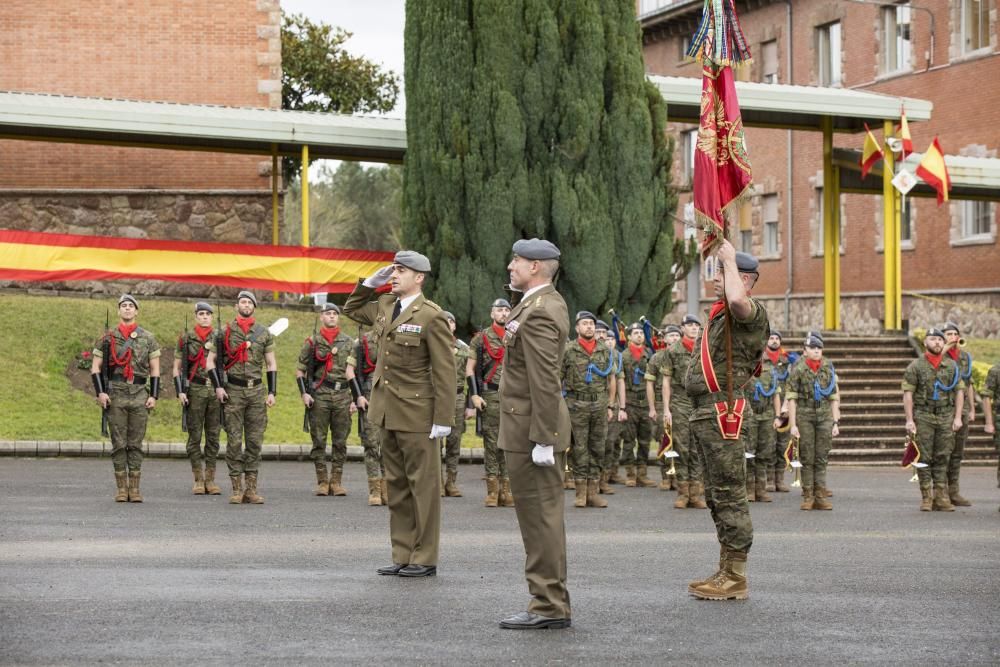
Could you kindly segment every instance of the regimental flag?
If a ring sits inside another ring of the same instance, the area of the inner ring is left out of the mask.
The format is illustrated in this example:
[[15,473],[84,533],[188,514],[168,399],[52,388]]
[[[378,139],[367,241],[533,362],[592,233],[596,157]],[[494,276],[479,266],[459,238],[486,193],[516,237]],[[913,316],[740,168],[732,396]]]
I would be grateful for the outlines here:
[[907,156],[913,153],[913,144],[905,114],[905,108],[901,108],[901,118],[899,128],[899,136],[902,141],[902,159],[905,160]]
[[907,467],[920,462],[921,457],[921,453],[915,437],[912,433],[907,435],[903,457],[901,463],[901,467]]
[[0,280],[51,282],[126,279],[190,283],[275,290],[303,294],[318,292],[351,293],[359,279],[392,262],[394,253],[341,249],[153,240],[17,231],[0,229]]
[[866,133],[861,160],[860,161],[862,179],[864,179],[872,167],[880,160],[884,157],[880,146],[866,123],[865,125]]
[[948,200],[948,193],[951,187],[951,183],[944,159],[944,154],[939,144],[938,138],[935,137],[923,156],[916,170],[916,175],[923,179],[926,183],[935,189],[937,193],[937,201],[938,205]]
[[613,309],[609,311],[612,316],[611,328],[612,332],[615,337],[616,345],[620,350],[624,350],[628,344],[628,339],[625,330],[625,326],[616,312]]

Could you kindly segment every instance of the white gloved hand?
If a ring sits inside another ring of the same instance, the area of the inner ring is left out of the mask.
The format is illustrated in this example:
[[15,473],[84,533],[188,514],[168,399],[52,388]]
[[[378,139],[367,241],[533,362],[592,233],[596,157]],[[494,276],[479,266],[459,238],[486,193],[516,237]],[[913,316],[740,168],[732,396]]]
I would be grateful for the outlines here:
[[550,467],[555,465],[554,450],[552,445],[535,444],[534,448],[532,451],[532,457],[534,464],[543,467]]
[[452,430],[452,427],[433,424],[432,427],[429,438],[433,440],[433,439],[444,438],[449,436]]
[[393,270],[393,265],[390,264],[377,270],[376,272],[363,281],[363,285],[367,287],[376,289],[386,284],[391,277]]

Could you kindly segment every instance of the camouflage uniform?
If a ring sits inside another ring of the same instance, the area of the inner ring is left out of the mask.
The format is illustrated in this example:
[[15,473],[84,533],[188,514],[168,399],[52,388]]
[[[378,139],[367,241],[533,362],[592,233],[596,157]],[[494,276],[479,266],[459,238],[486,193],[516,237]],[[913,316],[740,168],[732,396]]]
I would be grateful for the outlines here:
[[566,345],[561,366],[561,379],[565,392],[565,399],[570,415],[573,433],[571,470],[576,480],[598,480],[603,470],[608,423],[609,381],[616,381],[610,350],[599,341],[593,339],[596,346],[592,354],[588,354],[577,339]]
[[[652,421],[652,437],[654,445],[654,449],[658,449],[664,434],[662,407],[663,403],[662,388],[662,367],[667,363],[668,351],[665,347],[654,352],[647,366],[644,376],[645,382],[652,383],[654,394],[654,407],[658,417]],[[661,459],[659,463],[661,467],[661,478],[670,481],[668,476],[669,464],[666,459]]]
[[685,386],[685,382],[689,367],[694,356],[688,352],[681,341],[677,341],[669,348],[660,371],[662,376],[670,378],[670,403],[669,408],[671,412],[673,448],[679,455],[674,462],[678,482],[701,484],[702,479],[702,463],[698,449],[693,443],[690,428],[690,416],[693,409],[693,405]]
[[444,458],[446,472],[456,473],[460,457],[462,435],[464,434],[466,425],[465,412],[467,401],[465,395],[465,372],[467,361],[470,355],[470,349],[467,344],[456,338],[454,342],[454,347],[456,374],[455,424],[446,440]]
[[[103,360],[103,337],[95,346],[92,352],[94,357],[109,365],[108,369],[109,387],[106,391],[110,398],[108,417],[112,446],[111,457],[115,473],[140,473],[143,460],[142,442],[145,435],[148,416],[148,410],[145,405],[149,395],[146,385],[150,372],[150,361],[160,356],[160,346],[151,332],[137,326],[127,339],[116,326],[109,331],[111,358],[107,362]],[[127,372],[131,373],[132,381],[127,380]]]
[[[993,443],[999,455],[1000,453],[1000,362],[989,370],[981,395],[984,398],[990,399],[994,425]],[[997,477],[998,487],[1000,487],[1000,460],[998,460]]]
[[[609,471],[616,476],[622,449],[622,423],[617,420],[618,405],[614,405],[614,418],[608,423],[602,469]],[[609,350],[614,362],[614,368],[612,372],[616,381],[623,378],[623,360],[621,351],[614,347]],[[620,481],[615,478],[615,482]]]
[[[246,335],[234,320],[218,333],[216,340],[217,368],[225,372],[226,390],[228,398],[223,407],[224,426],[227,434],[226,459],[231,477],[246,473],[258,473],[265,430],[268,419],[266,403],[267,391],[263,378],[265,367],[265,353],[274,352],[274,337],[264,326],[254,323]],[[246,361],[237,360],[240,348],[246,348]]]
[[645,373],[652,354],[645,347],[637,361],[629,348],[623,352],[623,369],[626,392],[626,411],[628,418],[624,425],[622,458],[621,463],[626,466],[644,466],[648,463],[650,442],[652,434],[652,422],[648,415],[649,408],[645,390]]
[[[186,408],[187,416],[187,436],[186,451],[193,469],[200,471],[203,463],[207,469],[215,470],[220,444],[221,417],[222,407],[216,396],[207,372],[204,361],[213,347],[214,336],[210,333],[208,339],[204,341],[193,330],[179,338],[175,356],[182,359],[185,354],[189,368],[187,376],[182,379],[187,383],[186,394],[189,402]],[[204,451],[202,453],[201,441],[203,431],[205,440]]]
[[[964,455],[964,451],[970,428],[970,415],[972,407],[972,402],[968,400],[968,395],[966,395],[962,412],[962,426],[960,430],[955,432],[954,443],[948,464],[948,478],[949,490],[952,495],[957,494],[959,489],[959,481],[961,466]],[[957,362],[960,368],[960,378],[967,386],[971,380],[973,359],[969,353],[955,348],[958,358]]]
[[[786,397],[786,387],[790,372],[791,363],[788,354],[781,347],[777,363],[772,363],[765,352],[763,363],[762,377],[767,377],[770,370],[778,384],[779,403],[783,404]],[[774,463],[773,470],[775,490],[779,490],[786,465],[784,458],[784,454],[790,435],[788,428],[781,432],[775,432]]]
[[[922,496],[929,497],[934,487],[934,496],[939,491],[947,496],[946,490],[949,461],[955,438],[952,428],[956,393],[963,391],[965,386],[960,377],[960,368],[944,353],[937,369],[923,356],[911,362],[905,371],[902,386],[903,392],[912,392],[914,421],[916,425],[916,437],[922,460],[928,467],[917,469]],[[933,396],[938,385],[937,397]]]
[[827,358],[822,358],[819,370],[814,373],[804,358],[792,367],[786,386],[786,399],[795,401],[796,425],[799,431],[799,460],[802,464],[801,473],[802,492],[805,497],[825,498],[826,474],[829,453],[832,447],[832,434],[833,420],[831,402],[840,400],[835,369]]
[[771,502],[766,490],[769,479],[773,473],[777,434],[773,423],[776,416],[774,405],[774,395],[781,396],[781,383],[777,377],[776,367],[765,354],[762,363],[762,372],[754,383],[750,402],[755,417],[748,425],[748,437],[745,446],[746,453],[755,454],[753,459],[748,460],[748,495],[751,491],[754,499]]
[[481,381],[479,388],[479,395],[485,402],[485,408],[482,412],[482,432],[484,447],[484,466],[487,477],[495,476],[502,479],[508,479],[506,462],[497,445],[499,432],[500,414],[498,390],[503,370],[502,362],[498,358],[502,358],[503,350],[502,333],[498,335],[492,326],[476,334],[470,345],[469,354],[476,359],[477,381]]
[[330,344],[322,334],[307,338],[300,351],[296,369],[304,374],[307,387],[315,402],[308,410],[312,446],[309,456],[318,470],[322,469],[324,478],[326,474],[325,461],[327,432],[331,437],[331,475],[336,476],[341,473],[346,459],[346,441],[351,429],[351,417],[350,408],[352,397],[346,373],[347,367],[352,364],[353,339],[338,328],[336,336]]
[[[364,396],[370,402],[372,387],[372,377],[378,360],[378,339],[369,332],[365,332],[360,336],[355,344],[354,355],[348,362],[354,364],[356,376]],[[382,464],[379,439],[379,429],[370,424],[367,418],[367,410],[360,417],[365,426],[363,435],[361,439],[364,452],[364,459],[367,477],[371,479],[378,479],[382,477]],[[358,368],[357,363],[359,359],[364,367]]]

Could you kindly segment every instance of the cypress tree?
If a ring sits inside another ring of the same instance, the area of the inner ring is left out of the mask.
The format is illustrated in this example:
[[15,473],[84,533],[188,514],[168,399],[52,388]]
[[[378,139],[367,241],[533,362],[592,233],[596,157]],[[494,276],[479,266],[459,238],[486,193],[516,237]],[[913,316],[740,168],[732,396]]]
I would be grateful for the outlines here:
[[669,307],[675,255],[671,214],[677,202],[668,185],[672,146],[664,136],[666,108],[655,87],[645,81],[639,29],[632,0],[483,0],[472,3],[441,0],[408,0],[405,37],[408,147],[404,169],[403,244],[429,254],[437,280],[431,286],[432,298],[456,315],[460,329],[484,323],[491,300],[501,295],[513,241],[536,236],[552,240],[562,250],[562,272],[558,284],[572,311],[585,308],[604,313],[610,306],[632,317],[644,313],[655,321]]

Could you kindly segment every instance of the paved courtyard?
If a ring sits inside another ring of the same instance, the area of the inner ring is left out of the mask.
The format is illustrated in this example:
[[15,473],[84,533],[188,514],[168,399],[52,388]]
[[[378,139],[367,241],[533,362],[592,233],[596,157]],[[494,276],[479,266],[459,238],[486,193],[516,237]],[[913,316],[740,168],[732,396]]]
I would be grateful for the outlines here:
[[775,503],[751,505],[756,534],[749,565],[751,599],[735,603],[699,602],[686,595],[686,582],[712,572],[718,552],[708,511],[672,509],[673,493],[618,487],[606,510],[572,508],[572,493],[565,494],[574,627],[564,631],[522,632],[499,630],[497,620],[526,606],[522,550],[513,509],[484,509],[480,466],[461,466],[462,498],[445,500],[439,577],[419,580],[375,576],[374,568],[389,562],[387,509],[367,506],[363,466],[349,463],[345,476],[350,496],[324,499],[311,495],[313,475],[310,463],[264,462],[261,477],[264,506],[229,506],[223,497],[191,497],[187,462],[147,458],[143,479],[144,505],[115,504],[109,460],[0,458],[0,664],[477,664],[782,664],[797,665],[875,663],[982,665],[1000,663],[1000,491],[992,468],[970,468],[963,472],[963,492],[975,505],[952,513],[918,513],[919,492],[902,470],[835,468],[830,473],[834,512],[800,512],[796,494],[775,494]]

